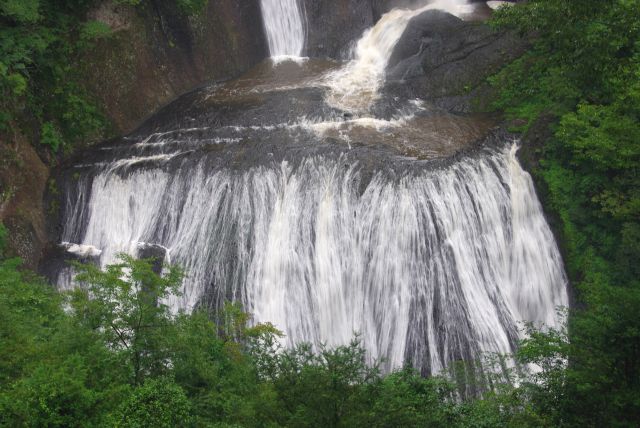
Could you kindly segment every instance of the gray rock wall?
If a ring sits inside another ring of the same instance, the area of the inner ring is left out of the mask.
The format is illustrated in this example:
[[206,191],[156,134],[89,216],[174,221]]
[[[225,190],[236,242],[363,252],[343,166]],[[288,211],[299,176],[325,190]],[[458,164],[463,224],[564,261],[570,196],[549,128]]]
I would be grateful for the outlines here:
[[373,25],[376,20],[373,4],[376,0],[349,0],[331,1],[303,0],[307,21],[307,40],[304,54],[311,57],[326,57],[338,59],[342,59],[346,57],[351,47],[360,37],[365,30]]
[[101,2],[89,15],[87,19],[96,19],[107,23],[113,30],[112,36],[99,42],[93,50],[81,62],[87,66],[84,72],[88,89],[95,97],[114,126],[114,134],[129,132],[160,107],[179,95],[207,81],[228,79],[239,75],[268,56],[268,50],[264,34],[259,0],[211,0],[200,16],[188,17],[180,13],[173,1],[151,0],[134,8],[126,5],[118,5],[112,1]]
[[489,99],[486,79],[523,53],[526,47],[520,39],[509,33],[494,31],[483,23],[464,21],[447,13],[433,10],[424,12],[412,20],[397,45],[388,64],[386,92],[410,95],[429,100],[439,106],[455,112],[468,112],[472,110],[483,110],[486,106],[481,105]]

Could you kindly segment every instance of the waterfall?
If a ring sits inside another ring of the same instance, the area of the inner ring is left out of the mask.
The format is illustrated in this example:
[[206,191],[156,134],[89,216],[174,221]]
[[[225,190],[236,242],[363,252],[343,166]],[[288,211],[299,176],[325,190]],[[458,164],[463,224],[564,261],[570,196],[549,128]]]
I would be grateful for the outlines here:
[[303,12],[297,0],[261,0],[261,8],[271,57],[275,58],[284,57],[301,57],[305,42],[305,36]]
[[183,296],[170,302],[176,308],[192,309],[204,295],[217,302],[229,299],[241,302],[258,322],[272,322],[285,333],[288,345],[301,342],[344,344],[358,331],[373,358],[386,356],[388,368],[400,366],[406,359],[436,372],[458,358],[469,359],[481,352],[511,352],[518,335],[518,320],[531,320],[554,325],[556,305],[566,305],[565,281],[560,257],[535,195],[531,179],[519,166],[512,144],[440,170],[396,174],[381,169],[366,182],[357,162],[344,167],[345,160],[311,156],[295,164],[285,161],[242,171],[226,169],[211,171],[203,164],[171,174],[159,168],[128,170],[126,165],[101,171],[89,186],[79,181],[80,192],[70,212],[84,212],[87,219],[73,218],[65,225],[64,240],[73,241],[78,230],[85,230],[80,240],[102,249],[102,264],[113,262],[116,252],[132,252],[140,242],[150,242],[167,247],[172,261],[184,267],[189,274],[183,285]]
[[436,0],[416,9],[394,9],[384,15],[371,29],[367,30],[357,44],[354,57],[345,67],[329,74],[325,82],[330,89],[327,98],[327,102],[334,107],[349,111],[360,112],[366,111],[369,107],[378,97],[378,91],[384,82],[385,70],[394,48],[412,18],[428,10],[444,10],[457,16],[471,11],[472,7],[468,5],[466,0]]
[[[181,295],[169,299],[172,309],[191,311],[199,305],[219,308],[226,300],[240,302],[256,322],[271,322],[285,333],[286,346],[304,342],[344,345],[358,332],[371,359],[385,358],[385,371],[409,362],[422,371],[436,373],[458,360],[472,360],[484,352],[511,353],[520,335],[518,322],[531,321],[556,326],[556,306],[567,306],[566,280],[560,255],[537,198],[530,176],[517,164],[516,144],[503,138],[446,160],[408,158],[398,147],[409,147],[419,155],[449,156],[460,148],[448,140],[465,134],[452,132],[434,141],[431,128],[451,123],[446,129],[464,129],[472,118],[463,118],[424,107],[421,100],[403,100],[413,109],[399,119],[345,115],[324,103],[342,110],[366,111],[379,94],[390,54],[412,17],[433,7],[463,13],[466,2],[441,0],[414,10],[389,11],[359,42],[354,59],[341,68],[288,87],[277,79],[267,85],[268,76],[214,86],[189,94],[162,111],[147,130],[96,150],[85,164],[73,166],[64,182],[62,243],[75,256],[92,257],[103,266],[113,262],[118,253],[142,254],[149,246],[162,249],[165,259],[186,269]],[[295,1],[261,0],[272,55],[300,55],[305,41],[300,7]],[[61,268],[57,280],[61,288],[73,286],[70,271]],[[318,114],[311,120],[291,117],[304,109]],[[246,82],[261,82],[260,91],[254,91]]]

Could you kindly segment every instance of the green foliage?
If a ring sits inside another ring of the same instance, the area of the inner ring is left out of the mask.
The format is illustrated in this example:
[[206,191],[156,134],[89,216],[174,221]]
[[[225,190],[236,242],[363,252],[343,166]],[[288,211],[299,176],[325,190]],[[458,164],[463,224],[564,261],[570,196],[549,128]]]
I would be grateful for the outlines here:
[[[164,276],[153,272],[151,261],[124,257],[103,271],[91,265],[75,265],[84,287],[62,296],[41,279],[21,269],[19,259],[0,260],[0,426],[375,426],[491,427],[634,426],[640,418],[640,227],[640,187],[637,175],[640,158],[640,1],[533,0],[497,13],[493,24],[534,36],[532,50],[491,79],[502,92],[495,106],[529,130],[541,114],[556,117],[552,138],[542,149],[537,179],[544,184],[547,204],[559,217],[569,273],[579,292],[580,305],[570,313],[567,329],[541,330],[530,325],[516,358],[520,365],[504,371],[505,359],[452,371],[454,379],[425,378],[408,368],[382,376],[376,362],[371,362],[357,340],[345,346],[314,348],[306,343],[285,351],[281,345],[282,335],[272,324],[250,326],[250,317],[236,305],[226,305],[212,320],[207,312],[171,314],[164,302],[178,291],[182,272],[168,267]],[[101,133],[104,120],[80,83],[73,64],[79,53],[110,33],[103,23],[81,21],[91,0],[0,0],[0,130],[10,121],[36,123],[40,142],[55,154]],[[208,2],[203,0],[175,0],[182,14],[201,13]],[[484,395],[471,399],[458,391],[481,389]],[[8,235],[0,224],[0,259]],[[117,0],[121,4],[137,6],[144,0]]]
[[[601,305],[599,311],[573,318],[572,328],[592,331],[600,341],[581,342],[585,336],[568,342],[566,331],[539,331],[528,325],[528,336],[516,358],[524,365],[503,371],[506,361],[502,355],[481,366],[474,363],[474,370],[482,370],[485,387],[483,396],[462,398],[456,391],[464,391],[466,386],[441,377],[425,378],[409,367],[383,376],[376,362],[371,362],[356,337],[349,345],[332,348],[303,344],[284,350],[280,343],[282,336],[271,324],[249,326],[250,317],[236,305],[227,304],[213,321],[205,311],[171,314],[163,301],[176,292],[181,278],[180,269],[165,267],[165,276],[154,273],[152,261],[121,256],[119,262],[102,270],[90,265],[75,265],[84,288],[60,295],[40,278],[19,269],[19,260],[0,261],[0,426],[118,426],[122,427],[171,426],[419,427],[541,427],[587,425],[595,410],[600,416],[591,420],[606,426],[612,412],[632,418],[634,395],[620,395],[637,382],[638,360],[627,358],[637,350],[638,323],[635,310],[640,300],[639,293],[599,297],[607,302],[617,301],[617,307]],[[615,366],[617,374],[607,378],[606,391],[598,374],[606,372]],[[586,394],[593,398],[578,402],[571,399],[576,394]],[[618,398],[603,407],[602,394]],[[536,364],[540,371],[527,372],[526,364]],[[586,415],[582,419],[569,417],[573,413]],[[626,419],[618,418],[621,427]]]
[[569,327],[578,334],[572,334],[569,352],[570,365],[566,375],[567,379],[566,395],[571,398],[567,404],[569,419],[581,424],[624,426],[633,426],[640,417],[640,359],[640,321],[637,316],[640,305],[640,289],[634,288],[610,287],[606,286],[593,290],[589,297],[590,309],[575,316]]
[[[86,144],[103,137],[108,126],[96,102],[83,86],[81,73],[83,52],[93,49],[97,41],[111,36],[109,25],[99,21],[84,21],[90,7],[95,6],[97,2],[90,0],[0,0],[0,131],[7,131],[12,123],[20,127],[23,134],[33,137],[33,141],[40,141],[56,155],[61,149],[70,150],[82,144]],[[185,15],[195,15],[201,13],[208,4],[208,0],[175,0],[178,10]],[[140,5],[144,0],[118,0],[117,3],[132,6]]]
[[0,297],[0,337],[2,341],[0,348],[0,377],[2,384],[6,384],[20,375],[28,360],[39,353],[41,346],[45,345],[47,337],[51,333],[50,329],[60,315],[58,308],[60,298],[48,287],[42,281],[36,280],[32,282],[19,271],[20,260],[14,259],[0,261],[0,289],[2,293]]
[[495,107],[505,110],[508,116],[525,120],[524,131],[542,114],[555,116],[553,136],[542,149],[539,170],[534,172],[546,189],[547,204],[561,220],[560,231],[566,252],[567,267],[583,308],[574,310],[569,317],[570,341],[564,332],[531,332],[520,353],[523,362],[534,362],[543,368],[528,388],[533,404],[557,426],[633,426],[640,417],[640,370],[637,364],[640,348],[640,327],[632,314],[639,311],[640,247],[640,178],[638,172],[640,161],[640,0],[611,0],[595,3],[584,0],[531,0],[525,4],[500,10],[493,21],[496,26],[513,29],[525,35],[534,35],[532,50],[492,79],[502,93]]
[[[177,331],[173,357],[173,372],[176,382],[184,388],[191,402],[193,416],[197,425],[206,425],[207,421],[215,421],[230,425],[239,424],[245,426],[258,425],[258,412],[264,412],[270,407],[269,388],[259,384],[254,364],[247,352],[246,335],[232,336],[226,334],[223,325],[214,323],[205,312],[197,311],[192,314],[179,316],[176,322]],[[222,318],[234,317],[223,313]],[[247,330],[243,324],[241,330]]]
[[58,152],[59,149],[64,146],[64,142],[62,136],[55,126],[55,125],[50,122],[45,122],[42,126],[40,134],[41,134],[40,143],[50,148],[50,150],[54,153]]
[[0,263],[0,426],[86,426],[99,425],[100,419],[108,413],[114,396],[118,396],[118,367],[110,357],[109,351],[100,345],[94,332],[84,329],[66,314],[62,306],[62,296],[40,279],[20,269],[20,260],[10,259]]
[[33,135],[29,131],[35,128],[41,142],[54,153],[58,151],[100,136],[105,128],[105,121],[93,102],[83,89],[75,66],[82,51],[91,47],[91,41],[109,34],[106,25],[95,21],[84,23],[80,19],[92,2],[80,0],[69,0],[61,2],[50,0],[3,0],[0,4],[0,104],[3,114],[0,118],[0,128],[7,128],[10,121],[22,126],[24,135]]
[[180,11],[186,15],[197,15],[203,12],[205,8],[209,1],[210,0],[176,0],[176,3]]
[[7,242],[8,232],[5,226],[0,222],[0,259],[2,259]]
[[90,264],[75,264],[75,268],[79,272],[75,279],[85,286],[74,291],[70,303],[75,313],[89,328],[102,331],[105,345],[112,349],[118,350],[131,374],[131,384],[140,385],[146,377],[163,375],[168,370],[167,363],[171,353],[170,343],[173,338],[173,317],[164,301],[169,296],[177,294],[182,276],[181,271],[174,267],[169,268],[165,276],[158,275],[153,271],[152,260],[138,260],[126,255],[119,255],[120,263],[111,265],[104,271]]
[[[510,116],[526,119],[530,123],[542,113],[555,115],[558,119],[554,139],[546,145],[542,160],[543,168],[539,173],[548,186],[550,202],[563,220],[565,238],[569,244],[571,270],[575,279],[603,274],[602,268],[608,270],[609,282],[636,283],[638,276],[631,272],[604,267],[619,264],[618,254],[622,252],[629,258],[636,246],[620,248],[626,234],[637,230],[640,202],[640,185],[637,171],[640,157],[640,1],[632,0],[603,2],[596,7],[589,1],[537,0],[515,8],[505,8],[497,15],[496,24],[514,28],[523,33],[534,31],[539,34],[530,53],[507,68],[492,80],[501,87],[502,96],[495,106],[505,109]],[[592,263],[595,256],[603,263]]]
[[176,290],[180,277],[179,270],[167,268],[165,277],[154,273],[151,261],[122,256],[119,263],[102,271],[93,266],[76,265],[85,288],[66,295],[59,294],[40,279],[20,271],[18,259],[0,263],[0,425],[63,426],[396,426],[399,421],[405,426],[463,426],[464,414],[453,399],[453,387],[441,378],[425,379],[409,368],[382,378],[376,365],[369,365],[364,351],[357,340],[346,346],[315,350],[308,344],[286,351],[279,346],[280,333],[271,325],[248,326],[249,317],[235,305],[227,305],[214,323],[203,311],[172,315],[161,301]]
[[122,255],[119,263],[102,271],[93,266],[78,265],[79,277],[86,288],[61,295],[41,279],[20,270],[20,260],[0,261],[0,426],[183,426],[192,423],[197,426],[226,425],[257,426],[274,401],[270,387],[259,382],[253,361],[248,352],[249,334],[257,344],[257,338],[273,329],[234,324],[247,322],[247,316],[232,305],[220,316],[230,321],[225,325],[217,325],[202,312],[172,315],[162,301],[177,289],[182,273],[177,269],[167,267],[163,276],[154,273],[151,260],[136,260]]
[[142,428],[147,427],[170,428],[190,425],[190,404],[182,388],[178,385],[164,378],[146,381],[143,385],[135,389],[120,411],[120,420],[115,425],[124,428]]
[[112,34],[111,28],[103,22],[99,21],[89,21],[82,24],[80,30],[79,38],[83,43],[88,44],[96,39],[105,38]]
[[370,398],[366,402],[365,410],[353,423],[359,426],[387,427],[404,426],[413,426],[446,427],[453,426],[456,421],[456,407],[451,398],[453,397],[454,385],[441,378],[425,378],[409,367],[391,374],[365,388],[363,396]]
[[364,387],[380,378],[377,366],[370,367],[366,362],[365,353],[358,340],[354,340],[348,345],[332,349],[322,348],[316,353],[309,344],[303,344],[289,350],[274,349],[267,364],[263,361],[261,365],[261,376],[272,383],[278,398],[280,410],[276,416],[279,424],[287,426],[322,426],[326,427],[349,426],[348,421],[353,419],[361,410],[362,403],[360,398]]
[[2,0],[0,3],[0,10],[3,16],[8,17],[17,22],[30,23],[35,22],[40,19],[39,10],[39,0]]
[[17,420],[32,424],[37,421],[37,425],[63,427],[82,426],[82,422],[93,409],[98,398],[98,393],[87,388],[87,370],[80,357],[71,357],[62,361],[60,365],[48,364],[38,364],[31,374],[14,384],[11,396],[11,401],[7,400],[7,411]]

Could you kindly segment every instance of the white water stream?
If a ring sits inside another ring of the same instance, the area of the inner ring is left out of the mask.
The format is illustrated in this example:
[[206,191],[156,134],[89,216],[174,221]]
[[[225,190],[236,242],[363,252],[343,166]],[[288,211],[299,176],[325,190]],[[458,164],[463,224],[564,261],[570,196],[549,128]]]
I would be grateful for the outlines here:
[[357,44],[354,58],[344,67],[328,75],[325,84],[330,88],[327,98],[327,102],[334,107],[353,112],[365,112],[378,97],[378,92],[384,82],[386,66],[398,41],[412,18],[428,10],[443,10],[457,16],[468,13],[473,10],[466,0],[436,0],[414,9],[394,9],[384,15],[371,29],[367,30]]
[[300,57],[303,51],[305,42],[305,28],[303,11],[299,2],[301,0],[261,0],[261,9],[271,57],[275,60]]

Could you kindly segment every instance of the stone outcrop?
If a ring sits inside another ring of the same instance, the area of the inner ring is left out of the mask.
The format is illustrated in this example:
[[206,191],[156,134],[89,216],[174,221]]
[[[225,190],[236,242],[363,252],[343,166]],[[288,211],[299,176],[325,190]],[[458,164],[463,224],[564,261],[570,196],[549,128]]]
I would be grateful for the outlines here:
[[98,8],[90,12],[88,18],[102,21],[112,28],[113,34],[100,42],[82,61],[87,67],[84,71],[87,86],[114,125],[116,134],[129,132],[160,107],[185,92],[203,83],[214,80],[225,80],[239,75],[268,56],[261,15],[259,0],[222,0],[210,1],[202,14],[188,17],[177,9],[174,1],[150,0],[134,8],[109,1],[101,3]]
[[365,30],[375,24],[376,18],[373,5],[376,0],[349,0],[334,2],[311,0],[303,0],[307,24],[307,38],[305,50],[305,55],[312,57],[327,57],[337,59],[344,59],[348,56],[350,49],[360,37]]
[[[13,134],[10,142],[5,143],[0,135],[0,221],[9,229],[8,244],[11,256],[20,256],[27,266],[32,268],[36,266],[47,238],[45,227],[45,211],[43,203],[43,194],[45,190],[49,171],[25,136],[14,127],[11,132]],[[57,189],[52,185],[49,191],[54,193]]]
[[489,97],[486,82],[487,77],[495,73],[502,67],[522,54],[525,48],[523,42],[512,34],[494,31],[482,23],[464,21],[450,14],[440,11],[434,10],[425,12],[417,16],[411,21],[397,45],[390,59],[387,70],[387,92],[393,94],[410,94],[428,100],[441,107],[453,112],[466,112],[487,108],[483,104]]
[[[112,125],[110,135],[126,134],[136,128],[144,119],[181,94],[209,81],[226,80],[241,74],[268,56],[261,15],[259,0],[211,0],[201,15],[189,17],[177,10],[174,1],[146,0],[135,7],[119,4],[112,0],[96,2],[96,7],[87,14],[87,20],[96,20],[107,24],[112,31],[109,36],[96,42],[95,46],[78,61],[84,68],[79,70],[88,93],[95,101]],[[54,217],[58,208],[55,203],[45,207],[43,196],[47,188],[50,199],[55,200],[57,184],[54,179],[49,180],[48,153],[36,151],[38,144],[29,142],[38,135],[22,135],[15,125],[10,131],[0,134],[0,220],[9,230],[9,254],[21,257],[27,266],[34,268],[40,259],[47,242],[46,217]]]

